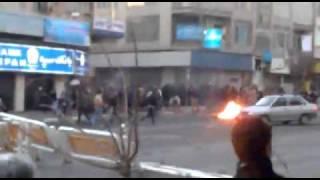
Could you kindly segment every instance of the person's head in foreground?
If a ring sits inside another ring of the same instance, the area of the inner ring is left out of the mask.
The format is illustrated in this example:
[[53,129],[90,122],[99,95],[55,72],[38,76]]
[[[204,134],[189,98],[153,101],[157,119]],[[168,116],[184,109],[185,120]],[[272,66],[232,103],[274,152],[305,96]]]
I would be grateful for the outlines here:
[[272,164],[270,159],[271,153],[271,148],[272,130],[271,125],[264,121],[260,118],[256,117],[244,117],[237,120],[232,130],[232,143],[236,154],[239,160],[239,163],[236,175],[234,176],[237,178],[281,178],[273,170]]

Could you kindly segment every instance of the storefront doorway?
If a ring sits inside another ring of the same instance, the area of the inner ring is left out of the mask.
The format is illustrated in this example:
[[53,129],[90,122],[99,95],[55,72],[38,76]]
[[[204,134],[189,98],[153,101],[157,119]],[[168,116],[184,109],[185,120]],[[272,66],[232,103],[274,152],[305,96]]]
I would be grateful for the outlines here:
[[43,109],[47,104],[48,108],[53,102],[56,98],[56,96],[54,84],[54,76],[52,75],[26,75],[26,84],[25,93],[26,97],[25,100],[25,104],[26,110],[38,110]]
[[7,106],[8,110],[12,110],[13,109],[14,95],[14,89],[15,75],[16,74],[12,73],[1,72],[0,75],[0,87],[1,85],[0,92],[0,96],[2,99],[5,105]]

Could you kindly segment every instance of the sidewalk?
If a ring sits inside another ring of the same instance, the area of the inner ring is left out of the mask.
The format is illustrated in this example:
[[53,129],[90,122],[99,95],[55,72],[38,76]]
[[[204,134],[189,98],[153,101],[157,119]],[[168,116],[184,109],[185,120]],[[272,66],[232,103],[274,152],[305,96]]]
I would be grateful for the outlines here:
[[[158,114],[156,118],[161,121],[187,121],[187,119],[189,119],[193,117],[202,119],[207,117],[204,107],[201,107],[201,111],[197,113],[193,113],[191,107],[182,107],[179,112],[180,113],[177,113],[169,109],[163,108],[161,112]],[[71,115],[67,115],[66,120],[69,120],[67,121],[61,122],[60,123],[58,118],[53,112],[47,111],[48,112],[40,111],[25,111],[27,112],[10,113],[20,116],[32,119],[37,120],[50,124],[55,124],[57,123],[67,125],[71,123],[72,124],[76,124],[78,118],[76,112],[72,112],[72,114]],[[111,117],[110,113],[106,114],[104,114],[104,119],[110,119]],[[142,117],[146,115],[146,112],[140,112],[138,117]],[[86,125],[86,121],[81,121],[84,122]]]

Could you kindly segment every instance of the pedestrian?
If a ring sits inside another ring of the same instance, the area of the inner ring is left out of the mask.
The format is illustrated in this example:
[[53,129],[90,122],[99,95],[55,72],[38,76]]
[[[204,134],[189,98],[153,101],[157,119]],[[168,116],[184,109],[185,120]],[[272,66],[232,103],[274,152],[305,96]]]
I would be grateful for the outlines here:
[[158,104],[157,99],[158,101],[157,96],[157,89],[153,88],[150,88],[147,92],[145,100],[146,100],[147,115],[146,116],[144,119],[150,118],[152,122],[153,126],[155,124],[155,120],[157,104]]
[[98,90],[94,98],[94,108],[95,110],[93,114],[90,119],[91,125],[94,126],[95,126],[98,120],[99,122],[102,118],[104,105],[103,99],[102,92],[101,90]]
[[180,105],[181,107],[181,97],[180,99],[179,95],[174,95],[176,96],[171,97],[169,101],[170,108],[171,107],[172,107],[174,112],[177,113],[181,112]]
[[237,120],[232,130],[232,144],[239,161],[235,178],[281,178],[281,176],[274,172],[271,160],[272,131],[271,126],[260,118],[247,116]]
[[7,107],[4,102],[2,98],[0,96],[0,112],[7,112],[8,111]]
[[197,89],[195,89],[192,85],[189,89],[189,92],[188,93],[191,100],[192,112],[196,112],[195,113],[199,112],[199,101],[200,97],[198,92]]

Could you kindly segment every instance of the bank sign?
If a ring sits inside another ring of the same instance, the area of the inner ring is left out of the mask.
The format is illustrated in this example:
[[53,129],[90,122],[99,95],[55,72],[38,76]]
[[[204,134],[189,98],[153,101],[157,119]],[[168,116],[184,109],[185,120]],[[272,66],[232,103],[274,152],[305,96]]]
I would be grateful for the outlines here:
[[[61,48],[54,48],[42,46],[22,45],[18,44],[0,43],[0,71],[4,71],[25,72],[34,73],[57,74],[76,74],[77,69],[82,68],[86,66],[85,54],[81,51],[70,50]],[[78,64],[76,68],[74,64]],[[78,61],[80,63],[74,63]]]

